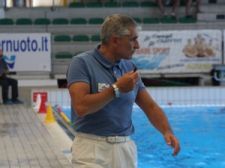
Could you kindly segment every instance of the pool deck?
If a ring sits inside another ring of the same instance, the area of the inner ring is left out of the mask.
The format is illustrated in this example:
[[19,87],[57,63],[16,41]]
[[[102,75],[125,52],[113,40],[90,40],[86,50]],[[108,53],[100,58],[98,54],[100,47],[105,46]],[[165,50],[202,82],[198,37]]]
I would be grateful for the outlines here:
[[72,141],[66,136],[64,131],[60,131],[60,129],[57,123],[44,124],[43,120],[44,116],[33,111],[31,107],[27,105],[4,105],[0,104],[0,167],[3,168],[68,168],[73,168],[69,158],[70,153],[70,149]]

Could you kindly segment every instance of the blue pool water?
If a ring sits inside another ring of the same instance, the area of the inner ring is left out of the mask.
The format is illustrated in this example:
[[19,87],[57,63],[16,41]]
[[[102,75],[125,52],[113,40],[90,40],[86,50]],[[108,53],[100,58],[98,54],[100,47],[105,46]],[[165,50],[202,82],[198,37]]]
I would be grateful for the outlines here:
[[[143,112],[138,108],[134,106],[133,119],[133,123],[135,127],[135,134],[131,136],[135,141],[137,145],[138,149],[138,167],[141,168],[225,168],[225,108],[221,107],[175,107],[163,108],[170,122],[174,132],[180,141],[181,146],[182,150],[177,157],[172,156],[172,149],[166,145],[163,138],[149,123]],[[69,109],[63,109],[69,115],[70,111]]]

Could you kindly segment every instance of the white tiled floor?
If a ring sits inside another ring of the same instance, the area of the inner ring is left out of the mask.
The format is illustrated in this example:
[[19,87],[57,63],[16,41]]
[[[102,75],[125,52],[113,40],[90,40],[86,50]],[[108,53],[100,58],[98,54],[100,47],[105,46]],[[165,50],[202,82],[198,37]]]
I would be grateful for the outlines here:
[[24,105],[0,105],[0,168],[10,168],[8,167],[20,168],[73,168],[69,160],[68,160],[60,149],[56,142],[47,129],[40,120],[35,112],[33,112],[31,108]]

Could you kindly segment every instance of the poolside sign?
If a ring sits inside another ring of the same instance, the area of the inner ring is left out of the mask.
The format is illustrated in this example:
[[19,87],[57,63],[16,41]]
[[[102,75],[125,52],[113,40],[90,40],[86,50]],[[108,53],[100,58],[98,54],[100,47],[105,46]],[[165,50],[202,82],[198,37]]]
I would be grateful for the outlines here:
[[51,45],[50,34],[48,33],[0,33],[0,47],[3,51],[4,58],[6,61],[8,65],[10,71],[41,71],[50,72],[51,70]]
[[46,113],[46,104],[48,100],[48,92],[46,91],[33,91],[32,93],[32,97],[33,107],[36,112],[41,113]]

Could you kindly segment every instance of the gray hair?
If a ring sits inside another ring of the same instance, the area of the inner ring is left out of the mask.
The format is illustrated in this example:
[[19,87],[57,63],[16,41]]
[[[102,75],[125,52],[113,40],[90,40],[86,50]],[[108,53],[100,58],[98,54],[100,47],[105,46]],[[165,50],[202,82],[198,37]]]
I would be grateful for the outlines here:
[[102,43],[104,43],[106,44],[112,35],[120,36],[129,35],[130,32],[128,28],[131,27],[137,27],[137,24],[134,19],[131,18],[131,17],[119,14],[113,14],[113,15],[106,17],[102,25],[100,35]]

